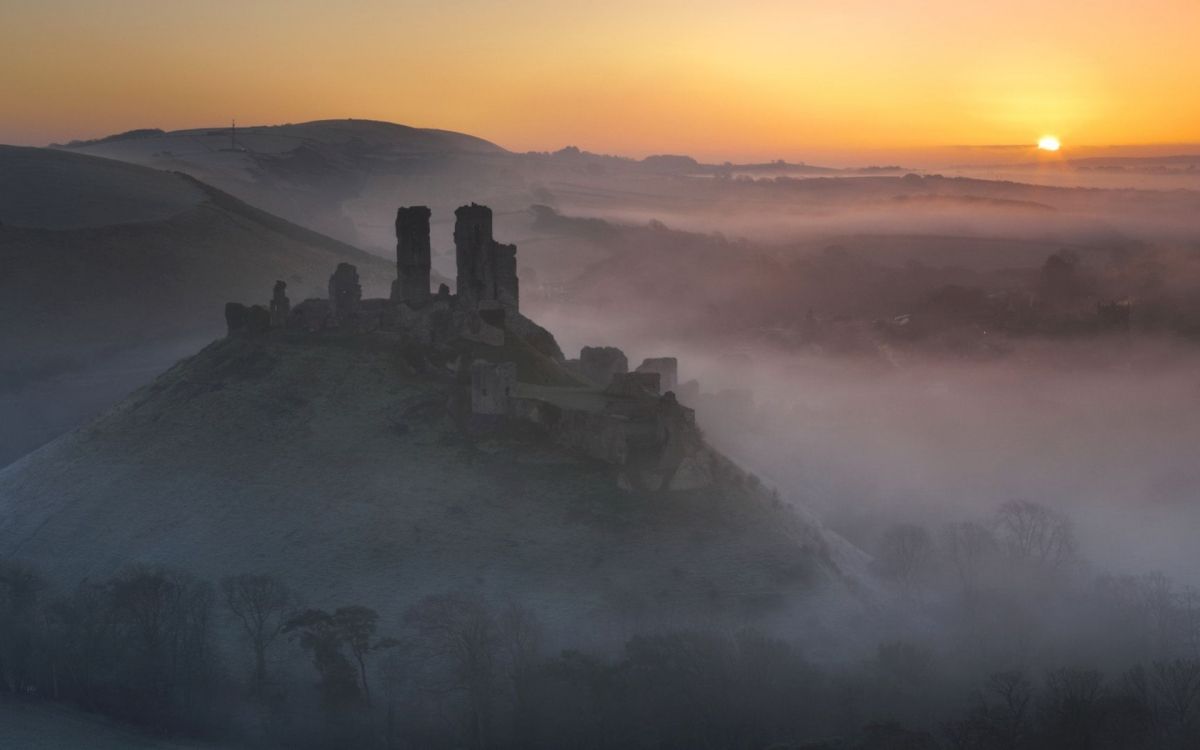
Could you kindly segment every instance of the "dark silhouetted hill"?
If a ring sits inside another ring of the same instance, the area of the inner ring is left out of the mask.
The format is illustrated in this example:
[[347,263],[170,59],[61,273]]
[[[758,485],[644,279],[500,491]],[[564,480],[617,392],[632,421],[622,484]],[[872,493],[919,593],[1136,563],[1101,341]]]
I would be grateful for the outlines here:
[[394,273],[392,265],[353,247],[289,223],[185,175],[168,173],[117,161],[47,149],[0,147],[0,320],[0,465],[7,462],[111,404],[183,355],[223,331],[222,307],[226,301],[267,300],[275,278],[286,280],[294,299],[324,293],[329,274],[339,261],[356,263],[370,291],[382,294]]

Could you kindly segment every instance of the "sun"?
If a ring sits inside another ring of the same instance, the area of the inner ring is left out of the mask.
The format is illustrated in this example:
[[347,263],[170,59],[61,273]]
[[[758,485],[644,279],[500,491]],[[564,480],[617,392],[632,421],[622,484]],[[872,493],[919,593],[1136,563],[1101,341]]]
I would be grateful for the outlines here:
[[1050,135],[1044,135],[1038,140],[1037,147],[1038,149],[1051,152],[1058,151],[1061,145],[1059,140],[1056,136]]

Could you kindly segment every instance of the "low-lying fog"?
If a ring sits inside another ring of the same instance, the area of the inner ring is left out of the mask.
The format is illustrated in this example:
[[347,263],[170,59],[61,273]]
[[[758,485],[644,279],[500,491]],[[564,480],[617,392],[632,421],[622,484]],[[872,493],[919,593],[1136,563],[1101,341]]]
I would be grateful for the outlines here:
[[[699,380],[698,418],[712,441],[849,539],[870,550],[880,532],[893,522],[913,522],[935,527],[988,514],[1005,500],[1029,499],[1057,509],[1073,518],[1084,556],[1105,568],[1134,573],[1162,570],[1180,579],[1200,580],[1200,558],[1195,549],[1195,529],[1200,527],[1200,467],[1195,460],[1200,434],[1200,352],[1177,342],[1108,338],[1086,343],[1031,343],[1005,357],[988,362],[908,357],[896,362],[811,354],[789,354],[751,345],[723,350],[625,338],[631,367],[646,357],[678,355],[681,380]],[[586,343],[614,343],[589,326],[572,327],[564,321],[557,326],[566,352]]]
[[[714,598],[712,612],[674,611],[669,604],[573,614],[555,610],[553,591],[537,592],[540,612],[477,575],[478,590],[432,593],[375,633],[404,639],[366,648],[388,594],[336,610],[289,614],[306,593],[270,576],[241,579],[277,593],[278,626],[304,630],[274,647],[290,671],[286,707],[269,709],[282,746],[378,746],[355,740],[385,725],[420,747],[484,747],[484,727],[494,713],[500,747],[629,747],[628,738],[657,738],[654,746],[798,747],[804,738],[865,737],[804,747],[935,747],[933,731],[960,747],[1195,747],[1200,728],[1194,687],[1200,684],[1200,463],[1200,191],[1133,189],[1192,184],[1192,161],[1102,164],[1073,183],[1065,170],[1031,174],[1028,184],[988,182],[986,170],[945,171],[964,180],[895,171],[784,170],[769,163],[751,178],[670,157],[647,163],[566,150],[553,154],[464,156],[387,166],[384,160],[335,159],[346,181],[296,172],[305,203],[269,180],[244,193],[310,228],[332,231],[391,260],[396,205],[431,205],[435,272],[454,279],[453,209],[473,200],[494,207],[496,240],[517,243],[522,312],[551,330],[569,358],[586,345],[620,346],[634,368],[646,357],[678,357],[683,402],[693,407],[709,440],[833,534],[807,533],[797,545],[828,563],[830,586],[782,583],[793,596],[746,610]],[[15,437],[0,430],[0,459],[78,422],[150,377],[162,361],[200,348],[181,337],[167,348],[133,352],[83,377],[74,366],[45,371],[46,383],[12,375],[0,409]],[[50,612],[103,612],[126,586],[168,581],[161,572],[135,570],[56,601]],[[154,722],[170,717],[126,685],[159,683],[116,670],[108,711]],[[189,617],[206,624],[213,593],[182,562],[176,585],[204,600]],[[92,620],[83,618],[53,636],[48,665],[86,638]],[[320,289],[323,271],[291,286],[293,306]],[[998,719],[1034,742],[998,741],[986,732]],[[224,290],[192,318],[217,322]],[[208,709],[188,692],[176,721]],[[926,733],[924,742],[901,742],[905,725]],[[135,653],[116,630],[110,654]],[[360,727],[348,729],[346,706],[362,708]],[[344,643],[330,626],[367,629]],[[228,283],[229,268],[213,264],[202,270]],[[713,722],[728,725],[727,742],[713,741]],[[29,606],[24,621],[33,633],[43,619]],[[255,724],[240,702],[227,715]],[[369,654],[401,643],[405,655]],[[313,712],[318,693],[332,711]],[[356,648],[357,668],[339,649]],[[1181,714],[1173,690],[1190,702]],[[72,689],[90,696],[86,678]]]
[[[624,295],[619,272],[592,261],[579,290],[602,289],[579,308],[570,298],[540,298],[531,284],[528,309],[555,332],[569,357],[584,345],[621,345],[634,368],[644,357],[678,355],[681,380],[699,380],[698,415],[710,439],[845,537],[872,552],[889,524],[915,522],[935,531],[951,522],[985,517],[1007,500],[1031,500],[1062,512],[1072,520],[1083,557],[1102,570],[1133,574],[1159,570],[1188,583],[1200,581],[1194,531],[1200,523],[1200,469],[1195,460],[1200,431],[1200,343],[1194,336],[1200,227],[1186,208],[1197,194],[1125,194],[1079,190],[1048,193],[1070,208],[1056,210],[988,203],[939,206],[927,198],[815,213],[803,205],[766,226],[766,214],[745,206],[726,212],[688,214],[682,208],[667,227],[724,232],[713,247],[696,239],[694,255],[666,235],[658,245],[671,260],[657,265],[645,260],[657,244],[626,235],[623,258],[660,276],[648,282],[629,273]],[[781,269],[836,242],[865,266],[921,267],[929,279],[914,282],[911,308],[940,273],[965,273],[986,289],[1023,289],[1011,279],[1036,278],[1048,254],[1069,247],[1103,288],[1075,301],[1074,321],[1095,314],[1097,303],[1127,295],[1135,299],[1134,332],[1006,336],[980,329],[997,341],[995,357],[883,344],[866,353],[771,344],[762,326],[796,327],[800,321],[746,311],[817,308],[812,312],[868,330],[879,316],[913,312],[900,306],[882,314],[871,284],[839,288],[838,310],[824,309],[818,293],[799,274],[787,307],[789,276],[778,283],[739,281],[737,266],[779,261]],[[1161,295],[1172,299],[1171,331],[1137,329],[1137,308],[1150,309]],[[649,215],[624,205],[595,215],[643,227]],[[733,304],[720,294],[741,284],[748,291]],[[681,278],[703,282],[680,287],[670,275],[673,262]],[[755,241],[738,243],[752,225]]]

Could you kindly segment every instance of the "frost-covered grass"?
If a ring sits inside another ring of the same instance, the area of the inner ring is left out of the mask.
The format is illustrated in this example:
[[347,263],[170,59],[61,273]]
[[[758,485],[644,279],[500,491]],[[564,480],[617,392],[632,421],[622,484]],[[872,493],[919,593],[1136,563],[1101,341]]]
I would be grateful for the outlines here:
[[385,295],[395,274],[394,264],[289,223],[183,176],[109,160],[49,149],[0,147],[0,269],[16,271],[0,275],[0,466],[110,405],[178,359],[181,344],[218,335],[224,330],[223,307],[229,301],[266,304],[276,278],[286,281],[294,304],[310,296],[326,296],[328,276],[340,261],[355,263],[368,296]]
[[0,221],[9,226],[52,229],[72,229],[161,220],[170,218],[198,205],[206,196],[194,183],[177,175],[146,169],[117,161],[46,149],[0,146]]
[[15,750],[222,750],[223,746],[198,742],[165,740],[149,736],[138,730],[102,718],[48,702],[20,700],[0,696],[0,748]]
[[30,560],[61,581],[105,576],[134,561],[170,564],[211,579],[245,570],[272,573],[307,595],[314,607],[363,603],[384,613],[384,629],[395,627],[404,608],[421,595],[455,589],[481,590],[494,599],[518,599],[559,623],[593,623],[602,616],[660,617],[672,614],[742,612],[802,595],[835,573],[821,530],[772,502],[767,492],[744,476],[732,474],[716,488],[686,493],[632,494],[618,490],[613,468],[569,454],[528,429],[465,432],[453,407],[453,383],[414,373],[395,347],[326,339],[223,340],[178,365],[106,416],[0,472],[0,555]]

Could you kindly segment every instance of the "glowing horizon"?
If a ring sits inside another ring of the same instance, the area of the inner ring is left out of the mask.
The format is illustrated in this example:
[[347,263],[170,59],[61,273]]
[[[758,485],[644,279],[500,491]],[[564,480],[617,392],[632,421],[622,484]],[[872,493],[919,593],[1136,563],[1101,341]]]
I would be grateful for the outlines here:
[[805,2],[766,0],[734,9],[715,0],[616,0],[595,11],[542,0],[510,4],[455,0],[425,8],[381,0],[354,0],[333,8],[316,0],[265,0],[248,7],[223,0],[185,6],[140,0],[47,0],[8,10],[0,36],[0,88],[5,106],[0,142],[37,145],[146,127],[177,129],[226,123],[267,124],[353,117],[469,132],[516,151],[556,149],[570,144],[598,152],[640,155],[669,151],[713,159],[785,158],[822,153],[878,152],[1035,143],[1051,132],[1073,151],[1119,144],[1156,146],[1200,142],[1200,56],[1190,39],[1200,24],[1200,5],[1192,0],[1151,0],[1136,10],[1117,0],[1096,0],[1086,10],[1015,0],[1002,8],[944,0]]

